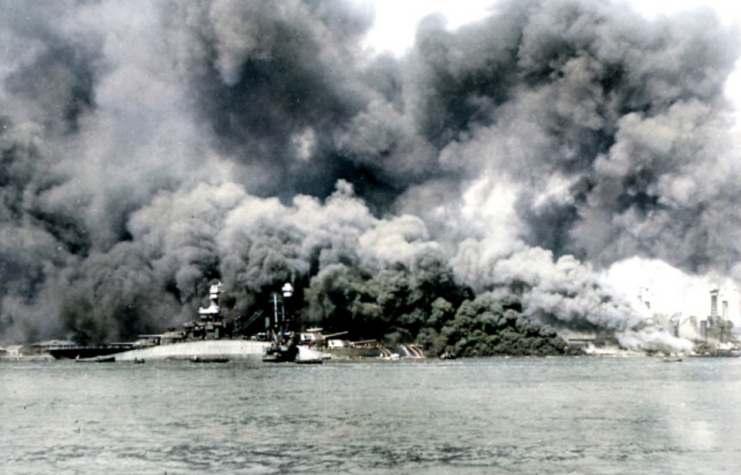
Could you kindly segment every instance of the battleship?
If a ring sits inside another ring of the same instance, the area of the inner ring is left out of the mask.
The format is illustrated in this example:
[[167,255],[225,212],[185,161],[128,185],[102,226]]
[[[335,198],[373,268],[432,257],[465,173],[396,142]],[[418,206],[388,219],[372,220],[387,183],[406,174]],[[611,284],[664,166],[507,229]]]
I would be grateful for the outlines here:
[[49,353],[57,359],[72,358],[80,362],[121,361],[129,361],[139,363],[149,360],[178,359],[201,362],[220,361],[231,358],[261,357],[271,343],[267,342],[239,339],[227,334],[227,326],[219,305],[219,297],[222,292],[222,283],[209,286],[209,305],[198,310],[199,320],[183,324],[182,330],[171,329],[162,334],[141,335],[135,343],[116,343],[92,346],[62,345],[48,349]]
[[[198,309],[199,319],[185,324],[180,331],[172,329],[162,334],[150,335],[140,335],[140,339],[132,344],[117,344],[101,346],[102,352],[86,358],[82,357],[78,348],[76,361],[127,361],[140,363],[151,360],[189,360],[193,362],[226,362],[232,359],[249,358],[261,358],[266,362],[284,362],[311,363],[321,361],[323,354],[298,343],[294,332],[290,331],[291,319],[286,313],[284,299],[292,297],[293,286],[287,282],[282,289],[282,298],[276,293],[272,293],[273,315],[265,318],[265,335],[271,336],[262,340],[256,338],[246,339],[228,332],[226,322],[219,306],[219,296],[222,292],[222,283],[209,286],[209,306]],[[256,322],[264,314],[258,311],[253,317],[242,323],[238,317],[235,323],[237,334]],[[73,355],[76,351],[70,347],[64,355]]]

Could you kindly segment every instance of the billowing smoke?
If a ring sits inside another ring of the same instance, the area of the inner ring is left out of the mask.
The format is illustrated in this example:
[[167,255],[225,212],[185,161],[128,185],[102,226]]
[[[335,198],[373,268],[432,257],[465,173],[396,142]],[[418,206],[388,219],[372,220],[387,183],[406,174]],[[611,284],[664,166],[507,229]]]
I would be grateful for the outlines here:
[[648,21],[622,4],[605,1],[500,1],[489,17],[451,33],[437,15],[420,23],[414,49],[403,59],[376,55],[362,44],[373,23],[373,11],[363,4],[337,0],[101,2],[0,3],[3,46],[0,50],[0,340],[13,341],[71,334],[80,340],[126,339],[190,319],[213,279],[224,281],[224,305],[235,315],[252,312],[266,295],[288,279],[298,283],[304,318],[353,327],[358,335],[438,341],[469,313],[479,324],[537,333],[507,311],[557,328],[617,333],[624,345],[655,349],[678,342],[654,330],[643,314],[601,282],[599,271],[630,257],[658,259],[692,274],[738,272],[741,224],[737,208],[741,162],[730,145],[731,111],[722,90],[738,56],[735,31],[724,27],[712,12],[700,11]]

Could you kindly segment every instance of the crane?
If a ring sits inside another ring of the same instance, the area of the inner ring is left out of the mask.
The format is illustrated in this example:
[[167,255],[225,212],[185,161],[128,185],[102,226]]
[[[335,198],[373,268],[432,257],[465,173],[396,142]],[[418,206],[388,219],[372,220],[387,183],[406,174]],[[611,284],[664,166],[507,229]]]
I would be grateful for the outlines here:
[[694,317],[690,316],[682,320],[681,318],[682,316],[681,311],[672,315],[669,319],[672,325],[673,329],[673,333],[675,337],[679,337],[679,328]]

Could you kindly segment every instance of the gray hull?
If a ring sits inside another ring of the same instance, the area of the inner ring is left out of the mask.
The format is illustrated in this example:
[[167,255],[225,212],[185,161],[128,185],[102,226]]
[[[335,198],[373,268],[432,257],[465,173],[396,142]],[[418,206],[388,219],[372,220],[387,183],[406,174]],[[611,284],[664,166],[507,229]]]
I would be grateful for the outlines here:
[[132,361],[136,359],[150,360],[165,359],[188,359],[194,357],[209,357],[226,356],[232,358],[250,358],[261,357],[269,343],[244,340],[213,340],[211,341],[196,341],[157,346],[127,351],[115,355],[116,361]]

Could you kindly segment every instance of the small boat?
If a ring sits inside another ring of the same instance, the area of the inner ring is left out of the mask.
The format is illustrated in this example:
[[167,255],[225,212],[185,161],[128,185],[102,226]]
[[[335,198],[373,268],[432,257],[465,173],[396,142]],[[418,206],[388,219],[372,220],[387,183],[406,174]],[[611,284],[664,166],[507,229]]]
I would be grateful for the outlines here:
[[309,365],[314,364],[314,365],[319,364],[323,364],[323,360],[320,358],[316,359],[296,359],[294,362],[297,364],[305,365]]
[[215,356],[211,357],[207,356],[194,356],[189,360],[194,363],[225,363],[229,362],[229,358],[225,356]]
[[682,362],[682,358],[678,356],[674,357],[666,357],[662,358],[662,362],[671,363]]
[[115,362],[116,360],[115,356],[101,356],[94,358],[88,358],[82,359],[78,357],[74,359],[76,363],[106,363]]
[[143,364],[145,363],[145,359],[143,358],[138,358],[138,357],[133,360],[134,364]]

